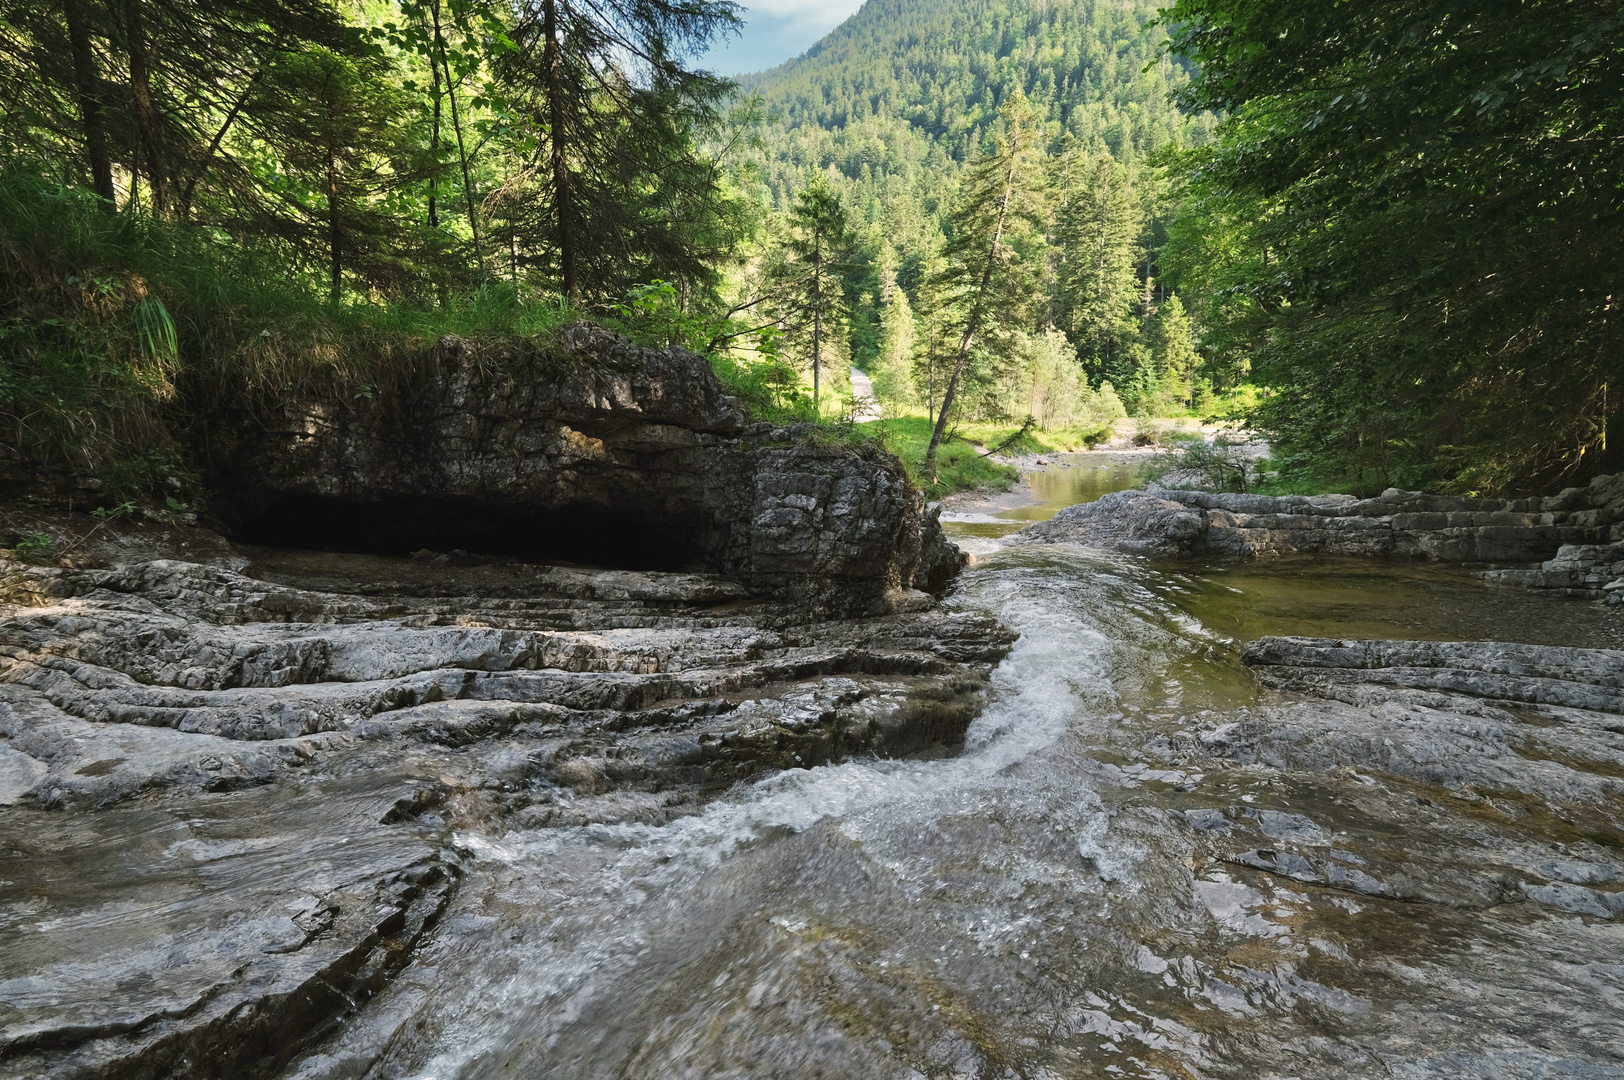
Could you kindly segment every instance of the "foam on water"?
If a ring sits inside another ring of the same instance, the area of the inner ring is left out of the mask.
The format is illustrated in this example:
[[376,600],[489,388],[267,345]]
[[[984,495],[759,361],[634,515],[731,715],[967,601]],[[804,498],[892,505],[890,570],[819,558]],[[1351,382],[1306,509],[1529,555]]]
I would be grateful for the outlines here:
[[[1130,560],[1053,548],[1041,553],[1005,553],[967,577],[953,604],[994,613],[1021,636],[994,674],[990,704],[969,729],[962,755],[943,760],[862,760],[781,773],[731,792],[701,813],[661,825],[594,825],[491,836],[459,833],[458,844],[474,858],[538,879],[556,877],[560,865],[584,866],[537,917],[558,941],[529,952],[511,976],[471,994],[485,1000],[454,1024],[455,1037],[426,1071],[434,1075],[483,1074],[468,1063],[511,1039],[508,1017],[547,1002],[549,1030],[569,1024],[568,1017],[614,989],[615,977],[651,947],[684,895],[744,850],[822,825],[859,844],[873,845],[870,857],[889,867],[897,881],[927,887],[931,868],[912,865],[907,845],[885,840],[946,818],[980,818],[997,806],[1025,815],[1057,815],[1076,850],[1114,878],[1131,873],[1132,852],[1117,850],[1105,841],[1106,817],[1087,783],[1069,783],[1065,790],[1033,789],[1011,774],[1076,728],[1113,723],[1121,714],[1124,674],[1137,692],[1206,640],[1199,625],[1135,579],[1146,572]],[[986,941],[1021,935],[1024,917],[993,908],[971,937]],[[1007,882],[1044,879],[1052,870],[1014,855],[1002,873]]]
[[[1139,753],[1145,739],[1190,740],[1258,699],[1237,652],[1254,625],[1212,616],[1250,610],[1230,597],[1271,597],[1273,618],[1322,619],[1335,570],[1159,568],[1139,560],[1055,546],[999,550],[963,576],[949,605],[992,613],[1020,634],[958,756],[942,760],[864,760],[782,773],[736,789],[697,814],[660,826],[625,824],[458,836],[484,892],[460,937],[450,926],[423,961],[435,1033],[404,1077],[763,1076],[917,1076],[924,1072],[1040,1076],[1265,1074],[1260,1065],[1326,1042],[1325,1016],[1365,1023],[1364,970],[1427,947],[1448,972],[1455,939],[1480,916],[1444,914],[1436,932],[1417,925],[1404,904],[1365,911],[1344,897],[1311,896],[1293,881],[1262,878],[1231,861],[1197,866],[1192,845],[1201,827],[1258,828],[1254,844],[1354,843],[1325,822],[1343,810],[1311,785],[1285,792],[1265,769],[1176,762]],[[1354,565],[1379,611],[1407,611],[1438,590],[1437,575]],[[1508,611],[1496,594],[1460,592],[1463,610]]]

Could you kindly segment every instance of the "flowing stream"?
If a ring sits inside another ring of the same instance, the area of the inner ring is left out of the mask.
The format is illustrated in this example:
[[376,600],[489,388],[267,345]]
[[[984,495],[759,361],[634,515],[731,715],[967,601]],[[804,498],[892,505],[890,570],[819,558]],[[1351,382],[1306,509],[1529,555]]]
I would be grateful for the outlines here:
[[[461,911],[371,1010],[418,1018],[381,1075],[404,1077],[798,1077],[1615,1076],[1624,984],[1616,922],[1558,918],[1525,910],[1392,902],[1298,884],[1213,859],[1186,822],[1222,809],[1251,815],[1268,835],[1324,835],[1353,852],[1391,842],[1392,824],[1349,795],[1256,767],[1206,771],[1155,753],[1220,713],[1255,704],[1258,691],[1238,660],[1238,643],[1264,633],[1503,639],[1595,645],[1607,622],[1592,606],[1491,588],[1454,569],[1313,560],[1159,567],[1132,559],[1055,547],[992,552],[964,576],[949,605],[994,613],[1021,635],[960,755],[940,760],[867,760],[778,774],[665,826],[603,826],[456,837],[468,861]],[[1086,487],[1095,497],[1128,477],[1074,469],[1039,477],[1055,494],[1015,520],[1045,515]],[[999,529],[973,520],[951,526],[960,533]]]

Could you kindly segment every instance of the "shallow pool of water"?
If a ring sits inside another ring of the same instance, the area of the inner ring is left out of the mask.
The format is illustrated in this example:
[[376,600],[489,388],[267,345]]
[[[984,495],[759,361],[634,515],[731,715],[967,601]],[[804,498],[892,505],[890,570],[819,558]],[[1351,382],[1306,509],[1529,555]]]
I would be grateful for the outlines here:
[[1066,506],[1093,501],[1108,493],[1131,488],[1138,482],[1139,467],[1131,465],[1099,462],[1090,455],[1063,455],[1056,458],[1057,463],[1044,471],[1027,474],[1022,480],[1038,501],[1034,504],[979,513],[945,512],[942,516],[943,528],[950,536],[1003,537],[1035,521],[1047,520]]
[[[1245,560],[1215,558],[1163,565],[1145,580],[1214,635],[1239,644],[1269,635],[1422,640],[1495,640],[1576,647],[1624,649],[1624,619],[1597,605],[1484,582],[1474,567],[1414,560],[1332,556],[1291,555]],[[1070,468],[1054,467],[1022,478],[1038,501],[1034,504],[984,513],[943,513],[943,531],[977,551],[976,541],[1008,536],[1034,521],[1048,520],[1064,507],[1094,501],[1109,493],[1135,487],[1141,474],[1138,466],[1096,463],[1090,456],[1076,455]]]
[[1268,635],[1451,641],[1491,640],[1587,648],[1624,648],[1624,620],[1600,605],[1486,582],[1470,567],[1412,560],[1305,556],[1163,564],[1162,585],[1169,599],[1214,633],[1244,642]]

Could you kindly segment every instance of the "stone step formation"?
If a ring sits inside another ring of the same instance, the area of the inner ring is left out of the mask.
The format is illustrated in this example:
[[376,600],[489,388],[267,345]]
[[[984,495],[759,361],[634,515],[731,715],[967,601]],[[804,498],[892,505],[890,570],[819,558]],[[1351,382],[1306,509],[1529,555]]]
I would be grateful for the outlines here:
[[1097,501],[1063,509],[1049,521],[1036,523],[1005,539],[1004,543],[1072,543],[1158,557],[1183,557],[1199,553],[1249,557],[1293,552],[1430,558],[1449,562],[1522,563],[1550,560],[1540,571],[1519,570],[1498,576],[1500,580],[1533,586],[1588,590],[1599,599],[1616,564],[1624,561],[1617,542],[1624,539],[1624,475],[1598,477],[1585,488],[1571,488],[1553,497],[1501,500],[1456,498],[1390,489],[1370,500],[1341,495],[1279,497],[1159,488],[1110,493]]
[[[860,619],[823,618],[795,605],[753,598],[738,582],[712,576],[497,564],[463,569],[429,560],[260,552],[266,568],[157,559],[91,570],[0,564],[12,600],[0,628],[0,813],[5,813],[6,915],[0,918],[0,1060],[8,1076],[263,1075],[331,1029],[399,970],[448,905],[460,879],[455,829],[663,822],[693,812],[740,780],[863,754],[938,753],[959,744],[1013,635],[985,616],[912,612]],[[38,928],[43,912],[66,933]]]

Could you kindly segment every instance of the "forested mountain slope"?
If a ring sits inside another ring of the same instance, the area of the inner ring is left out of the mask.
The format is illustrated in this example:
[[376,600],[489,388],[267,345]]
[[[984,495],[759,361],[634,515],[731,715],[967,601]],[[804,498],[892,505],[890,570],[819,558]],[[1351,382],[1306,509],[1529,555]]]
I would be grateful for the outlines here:
[[[912,134],[944,149],[957,160],[982,141],[1004,96],[1017,86],[1046,111],[1054,133],[1104,143],[1114,154],[1140,156],[1186,137],[1187,124],[1168,100],[1168,90],[1187,82],[1183,69],[1156,54],[1160,31],[1145,28],[1158,6],[1154,2],[1095,0],[872,0],[800,58],[740,82],[759,92],[780,115],[785,129],[820,128],[834,134],[879,119],[904,121]],[[864,163],[876,168],[885,160],[858,152],[855,161],[839,163],[849,171]]]
[[[1023,244],[1022,257],[1037,269],[1038,305],[1011,321],[1012,329],[1061,331],[1074,352],[1092,383],[1109,380],[1134,401],[1191,396],[1189,364],[1164,381],[1167,358],[1153,353],[1151,320],[1165,295],[1156,289],[1154,253],[1166,235],[1161,179],[1149,162],[1161,150],[1203,143],[1215,122],[1211,114],[1181,115],[1171,94],[1189,82],[1187,69],[1164,55],[1154,0],[872,0],[803,56],[741,82],[744,94],[759,95],[764,115],[750,176],[757,197],[783,221],[796,195],[820,178],[838,192],[863,240],[863,268],[852,278],[847,344],[852,361],[879,370],[882,395],[929,411],[934,393],[931,366],[942,351],[929,311],[947,300],[928,287],[953,234],[951,220],[964,166],[990,152],[1007,127],[999,112],[1018,93],[1030,101],[1035,115],[1050,226]],[[972,417],[1021,417],[1032,409],[1031,363],[977,354],[968,401]],[[1082,264],[1066,253],[1083,242],[1099,249],[1085,289],[1077,276]]]

